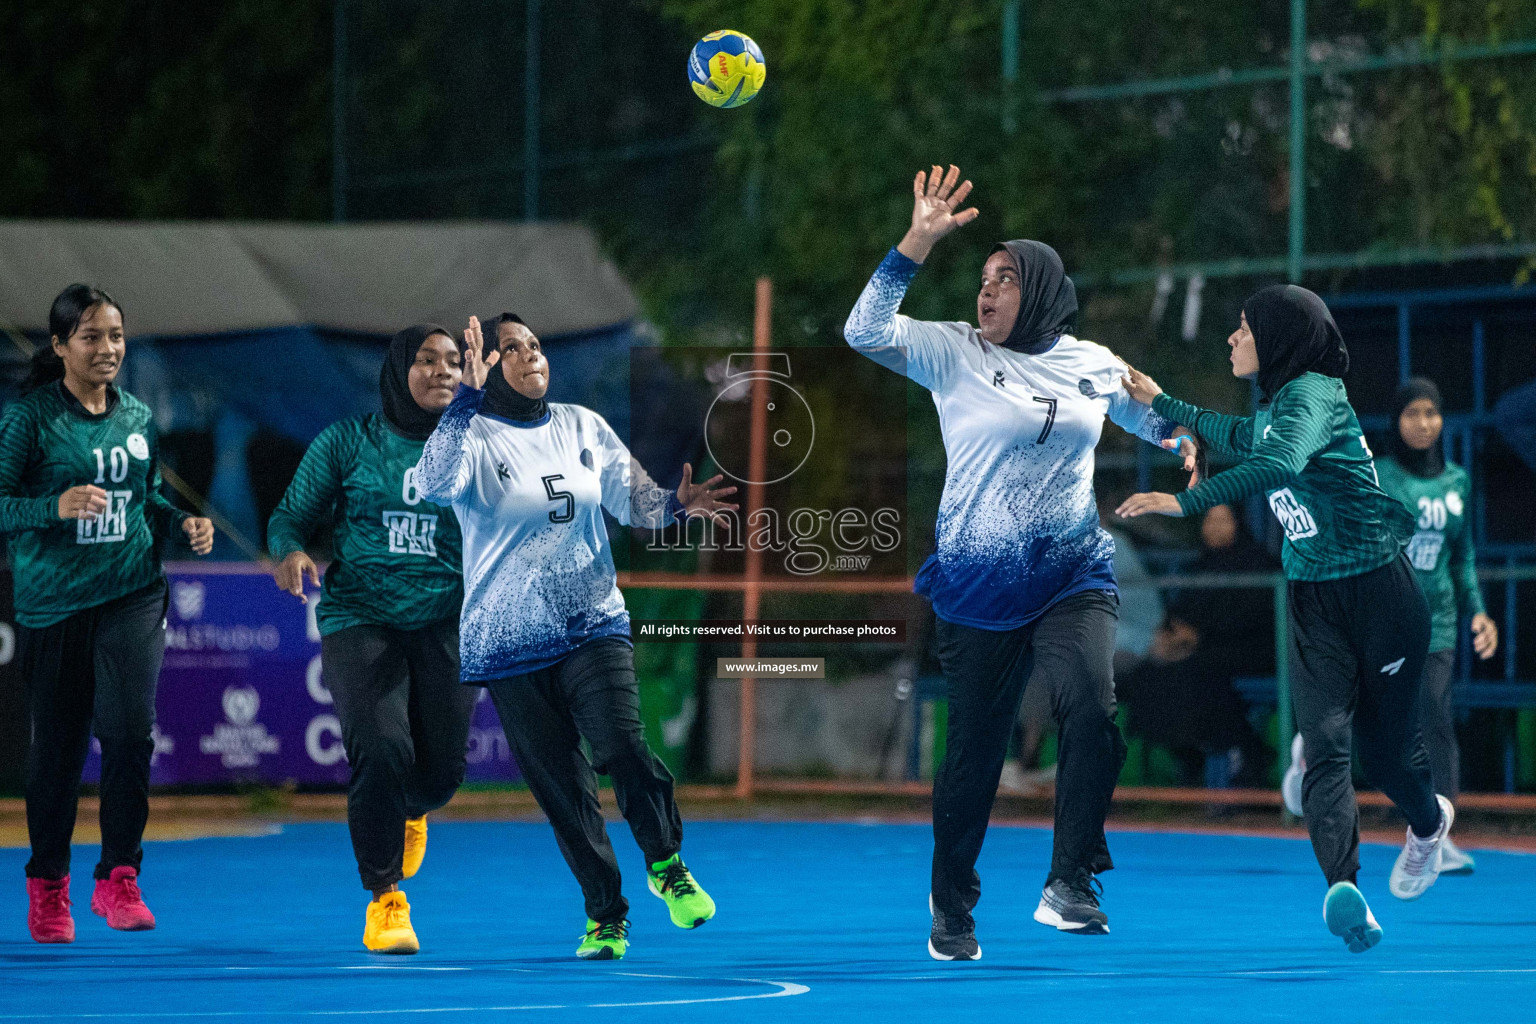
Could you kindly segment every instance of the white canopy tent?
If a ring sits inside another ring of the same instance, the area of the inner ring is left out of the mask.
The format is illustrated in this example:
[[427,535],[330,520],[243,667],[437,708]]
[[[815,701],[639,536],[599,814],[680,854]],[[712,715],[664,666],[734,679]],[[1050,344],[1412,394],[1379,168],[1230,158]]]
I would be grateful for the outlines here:
[[484,315],[507,309],[518,312],[537,334],[553,336],[607,328],[635,319],[639,308],[633,293],[585,227],[570,224],[481,222],[337,224],[170,222],[0,221],[0,323],[11,330],[46,331],[49,301],[67,284],[79,281],[103,287],[124,305],[130,336],[204,335],[297,326],[388,335],[409,323],[427,321],[456,327],[470,314]]

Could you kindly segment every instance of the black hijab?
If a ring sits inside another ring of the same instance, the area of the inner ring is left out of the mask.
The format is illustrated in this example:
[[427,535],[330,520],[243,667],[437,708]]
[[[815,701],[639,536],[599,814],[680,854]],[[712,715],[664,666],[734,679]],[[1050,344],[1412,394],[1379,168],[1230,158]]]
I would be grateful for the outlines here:
[[1019,273],[1020,306],[1014,325],[1002,347],[1027,354],[1036,355],[1047,351],[1061,335],[1071,329],[1078,310],[1075,286],[1065,272],[1061,259],[1051,246],[1035,240],[1015,240],[997,244],[991,252],[1007,251]]
[[1348,353],[1338,327],[1322,299],[1310,290],[1294,285],[1276,285],[1259,290],[1244,302],[1243,311],[1255,341],[1259,367],[1256,381],[1264,401],[1270,401],[1285,384],[1309,371],[1340,379],[1349,367]]
[[[480,411],[508,420],[522,422],[538,421],[547,415],[548,409],[545,398],[534,399],[520,393],[508,382],[499,361],[490,370]],[[517,314],[505,312],[490,320],[485,355],[498,350],[498,330],[501,323],[507,322],[525,324]]]
[[1413,475],[1425,478],[1435,478],[1445,471],[1442,434],[1425,450],[1413,449],[1402,437],[1399,421],[1406,408],[1415,401],[1426,398],[1431,400],[1438,412],[1443,408],[1442,396],[1436,384],[1425,377],[1414,377],[1405,382],[1397,391],[1392,410],[1387,448],[1390,454],[1403,468]]
[[425,441],[436,427],[441,414],[424,409],[416,402],[409,389],[408,375],[424,342],[433,335],[441,334],[452,340],[453,335],[444,328],[431,324],[416,324],[397,333],[391,338],[388,352],[380,373],[380,391],[384,418],[400,435],[412,440]]

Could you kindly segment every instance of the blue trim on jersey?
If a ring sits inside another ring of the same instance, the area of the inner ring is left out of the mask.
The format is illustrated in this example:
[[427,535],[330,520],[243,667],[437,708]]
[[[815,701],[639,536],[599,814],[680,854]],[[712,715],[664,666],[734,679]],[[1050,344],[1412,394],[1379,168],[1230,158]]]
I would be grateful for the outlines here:
[[536,421],[521,421],[509,419],[495,414],[482,411],[477,413],[481,416],[519,429],[529,429],[543,426],[550,421],[552,414],[547,407],[545,414]]
[[925,561],[914,582],[914,592],[930,599],[937,617],[953,624],[991,631],[1007,631],[1027,625],[1037,620],[1058,603],[1076,594],[1096,590],[1119,594],[1111,559],[1099,559],[1087,564],[1069,583],[1021,618],[1016,613],[1019,603],[1013,594],[1002,593],[991,587],[962,588],[949,584],[942,578],[936,553]]
[[581,633],[569,635],[561,645],[549,648],[532,655],[514,659],[494,669],[486,669],[479,671],[461,670],[461,683],[479,685],[492,681],[526,675],[558,663],[586,644],[602,638],[618,638],[633,646],[629,617],[626,611],[597,627]]

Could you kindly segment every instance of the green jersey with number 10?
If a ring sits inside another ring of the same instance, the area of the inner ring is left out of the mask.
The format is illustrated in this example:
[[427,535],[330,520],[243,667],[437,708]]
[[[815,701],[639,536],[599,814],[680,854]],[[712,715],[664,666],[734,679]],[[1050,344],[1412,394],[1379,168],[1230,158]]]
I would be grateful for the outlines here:
[[1239,465],[1217,474],[1178,495],[1180,509],[1188,516],[1262,492],[1286,533],[1281,562],[1288,580],[1321,581],[1360,575],[1395,559],[1414,534],[1413,516],[1380,487],[1373,458],[1341,380],[1309,371],[1284,385],[1268,405],[1249,418],[1216,414],[1159,394],[1153,410],[1197,432],[1211,449],[1243,460]]
[[[0,533],[6,534],[14,579],[16,619],[23,627],[42,628],[152,584],[161,577],[160,547],[179,537],[179,527],[187,514],[174,508],[161,494],[156,433],[149,408],[125,391],[112,387],[106,413],[90,414],[59,381],[45,385],[9,405],[0,421]],[[59,498],[67,489],[92,484],[107,493],[107,507],[96,519],[59,519]]]
[[415,630],[459,615],[463,592],[460,530],[453,511],[425,501],[416,486],[415,467],[425,443],[400,436],[377,413],[332,424],[314,440],[268,526],[268,550],[277,561],[301,549],[328,520],[334,524],[333,562],[325,574],[322,597],[316,611],[318,628],[323,636],[360,623]]

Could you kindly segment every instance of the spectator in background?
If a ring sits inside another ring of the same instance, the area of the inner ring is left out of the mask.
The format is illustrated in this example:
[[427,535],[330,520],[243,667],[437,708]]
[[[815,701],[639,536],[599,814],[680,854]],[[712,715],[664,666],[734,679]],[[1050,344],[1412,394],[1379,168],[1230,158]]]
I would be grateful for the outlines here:
[[[1202,779],[1205,759],[1212,754],[1228,754],[1232,780],[1242,786],[1265,785],[1271,754],[1247,719],[1248,706],[1235,687],[1235,677],[1273,671],[1273,615],[1271,591],[1257,588],[1186,589],[1172,604],[1164,621],[1153,634],[1146,661],[1122,678],[1116,693],[1130,708],[1130,732],[1171,749],[1186,785]],[[1187,570],[1192,573],[1242,573],[1274,571],[1275,563],[1243,530],[1230,506],[1221,505],[1208,510],[1201,524],[1202,556]]]
[[[1438,387],[1427,378],[1415,377],[1404,384],[1397,393],[1388,441],[1389,456],[1377,462],[1381,489],[1404,503],[1416,518],[1416,531],[1406,550],[1431,609],[1431,640],[1422,678],[1420,714],[1435,790],[1454,802],[1459,792],[1459,757],[1451,695],[1452,675],[1461,616],[1470,616],[1473,647],[1480,659],[1492,658],[1499,642],[1495,622],[1486,613],[1477,580],[1470,522],[1472,493],[1468,473],[1444,458],[1442,400]],[[1473,858],[1456,847],[1447,835],[1441,846],[1441,874],[1466,874],[1475,869]],[[1536,457],[1528,450],[1521,452],[1523,459]],[[1536,413],[1536,392],[1532,392],[1533,409]]]

